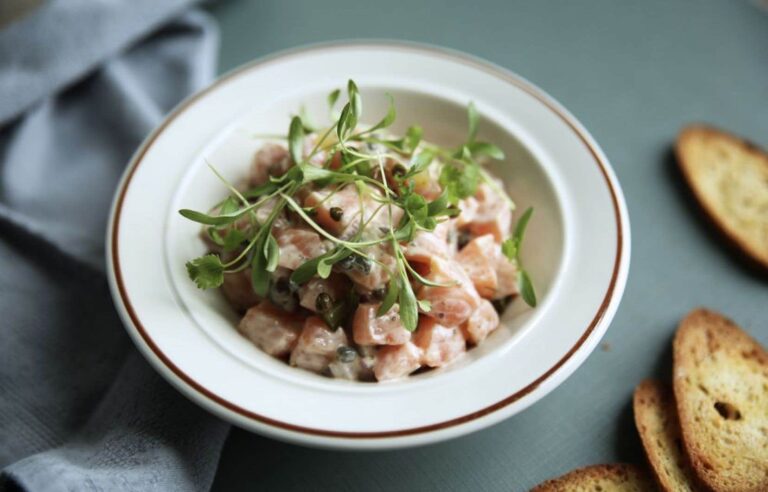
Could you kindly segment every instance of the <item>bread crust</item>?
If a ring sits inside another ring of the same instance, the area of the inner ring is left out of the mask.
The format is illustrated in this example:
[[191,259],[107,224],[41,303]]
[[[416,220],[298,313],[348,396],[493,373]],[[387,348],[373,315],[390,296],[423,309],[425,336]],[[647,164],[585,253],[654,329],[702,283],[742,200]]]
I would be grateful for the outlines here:
[[699,176],[702,171],[699,165],[692,156],[692,149],[702,141],[720,140],[733,148],[751,155],[761,162],[768,173],[768,153],[753,143],[717,128],[703,124],[693,124],[683,128],[678,135],[674,149],[678,166],[688,187],[692,192],[699,206],[712,224],[716,227],[729,243],[744,255],[749,262],[759,268],[764,273],[768,273],[768,247],[755,244],[746,237],[743,231],[724,220],[724,212],[715,205],[712,199],[700,185]]
[[[588,466],[574,470],[560,477],[549,480],[533,488],[530,492],[586,492],[595,490],[644,492],[657,490],[652,480],[644,469],[636,465],[620,463],[618,464],[604,464]],[[599,485],[602,489],[595,489]]]
[[673,387],[684,447],[694,473],[701,482],[716,492],[755,492],[768,490],[768,354],[760,345],[731,321],[717,313],[700,308],[689,313],[680,324],[673,343]]
[[667,492],[679,492],[699,490],[688,460],[682,448],[682,440],[673,393],[670,387],[663,383],[653,380],[644,380],[636,387],[633,397],[633,406],[635,422],[647,458],[653,474],[661,489]]

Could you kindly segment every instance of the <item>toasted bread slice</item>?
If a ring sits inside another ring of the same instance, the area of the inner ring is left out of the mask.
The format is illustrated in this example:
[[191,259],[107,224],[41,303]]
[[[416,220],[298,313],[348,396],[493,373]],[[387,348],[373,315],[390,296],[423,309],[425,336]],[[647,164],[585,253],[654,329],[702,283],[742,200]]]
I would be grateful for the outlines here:
[[574,470],[558,478],[549,480],[533,488],[530,492],[642,492],[658,490],[650,477],[644,469],[632,464],[609,464],[605,465],[594,465]]
[[683,129],[678,136],[675,149],[678,163],[684,177],[704,211],[727,238],[754,261],[768,271],[768,154],[745,140],[713,128],[704,126],[690,126]]
[[718,314],[704,309],[698,309],[691,312],[681,323],[674,340],[673,385],[685,451],[698,478],[714,491],[768,491],[768,354],[760,345],[729,320]]
[[640,383],[635,390],[633,403],[635,422],[647,457],[658,483],[664,491],[671,492],[695,491],[695,477],[684,453],[675,403],[671,388],[657,381],[647,380]]

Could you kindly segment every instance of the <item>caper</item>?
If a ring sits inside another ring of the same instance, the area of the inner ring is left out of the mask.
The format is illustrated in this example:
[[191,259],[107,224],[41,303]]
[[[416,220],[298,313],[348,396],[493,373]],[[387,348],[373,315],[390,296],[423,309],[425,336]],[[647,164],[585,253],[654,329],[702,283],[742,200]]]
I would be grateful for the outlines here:
[[370,273],[372,268],[372,261],[368,258],[356,255],[355,259],[354,268],[360,272],[366,275]]
[[324,313],[328,311],[332,308],[333,301],[330,295],[322,291],[316,298],[315,303],[315,307],[318,313]]
[[342,219],[343,215],[344,212],[342,208],[338,207],[331,207],[329,211],[330,216],[333,220],[338,222]]
[[336,351],[338,360],[343,363],[351,363],[356,359],[358,354],[354,348],[347,346],[339,346]]
[[378,288],[373,290],[370,295],[373,300],[381,300],[385,297],[386,293],[386,289],[382,287],[383,288]]
[[355,263],[355,255],[350,255],[340,260],[337,264],[342,270],[350,270],[354,267]]
[[514,296],[510,295],[499,299],[492,300],[492,304],[497,313],[502,314],[503,312],[511,302]]
[[471,234],[465,229],[463,229],[459,231],[457,241],[458,248],[461,249],[469,243],[471,239]]
[[393,177],[401,177],[406,174],[407,170],[406,169],[403,165],[399,164],[398,164],[393,167],[392,172]]
[[281,277],[276,280],[274,285],[274,289],[279,293],[283,294],[291,292],[290,281],[288,277]]
[[288,312],[294,312],[298,305],[298,301],[296,289],[291,285],[290,280],[286,277],[280,277],[275,279],[269,291],[268,296],[269,300],[275,305]]

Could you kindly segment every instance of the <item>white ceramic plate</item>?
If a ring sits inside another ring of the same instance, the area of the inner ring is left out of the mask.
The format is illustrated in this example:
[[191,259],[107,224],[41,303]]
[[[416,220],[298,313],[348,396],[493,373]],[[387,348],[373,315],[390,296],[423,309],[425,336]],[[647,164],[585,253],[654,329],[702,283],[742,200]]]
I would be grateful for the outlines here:
[[[359,449],[403,447],[442,440],[483,428],[523,410],[557,386],[583,362],[607,329],[622,296],[629,265],[629,225],[624,201],[617,179],[601,150],[573,116],[535,86],[498,67],[458,53],[422,46],[381,43],[314,46],[284,53],[243,66],[182,103],[142,145],[127,170],[115,198],[107,240],[110,283],[119,312],[136,345],[159,372],[189,398],[220,417],[246,429],[280,439],[310,445]],[[450,367],[386,384],[355,383],[329,379],[290,367],[262,353],[235,331],[236,317],[216,291],[198,291],[186,276],[184,261],[204,253],[197,226],[177,215],[178,208],[207,209],[227,192],[204,165],[207,160],[233,181],[245,174],[252,153],[261,143],[251,135],[285,133],[291,115],[304,103],[310,114],[325,115],[325,96],[332,88],[343,87],[349,77],[357,82],[364,97],[364,122],[376,121],[386,110],[385,92],[395,96],[398,114],[396,132],[415,122],[423,126],[427,140],[456,145],[466,133],[466,104],[473,100],[481,114],[480,136],[501,146],[508,158],[494,168],[521,209],[535,207],[522,256],[537,285],[541,302],[533,311],[517,300],[503,317],[503,326],[486,341]]]

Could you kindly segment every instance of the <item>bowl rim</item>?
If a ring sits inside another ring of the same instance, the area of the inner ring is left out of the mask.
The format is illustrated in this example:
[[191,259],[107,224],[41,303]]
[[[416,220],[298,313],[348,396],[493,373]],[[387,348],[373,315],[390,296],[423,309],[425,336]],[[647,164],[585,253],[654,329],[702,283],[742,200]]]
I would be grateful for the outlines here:
[[[209,85],[180,102],[146,138],[132,157],[118,186],[112,206],[106,240],[106,257],[111,290],[124,322],[131,324],[150,353],[178,379],[207,400],[246,419],[285,431],[313,436],[357,440],[399,438],[440,431],[472,422],[507,407],[539,388],[573,358],[604,319],[617,295],[621,298],[628,275],[629,263],[629,221],[622,191],[609,163],[592,137],[566,109],[539,87],[507,69],[481,58],[456,50],[423,43],[388,40],[345,40],[310,44],[279,51],[239,66],[220,76]],[[203,386],[179,368],[154,341],[142,323],[131,302],[124,284],[119,257],[119,234],[122,206],[132,178],[152,144],[174,120],[201,98],[232,79],[270,63],[318,51],[341,50],[351,48],[388,49],[432,55],[465,65],[499,78],[532,96],[565,123],[586,147],[600,171],[609,191],[616,225],[616,252],[609,284],[602,301],[590,322],[575,343],[554,365],[521,389],[497,402],[465,415],[436,423],[404,429],[370,432],[353,432],[322,429],[292,424],[261,415],[231,402]]]

